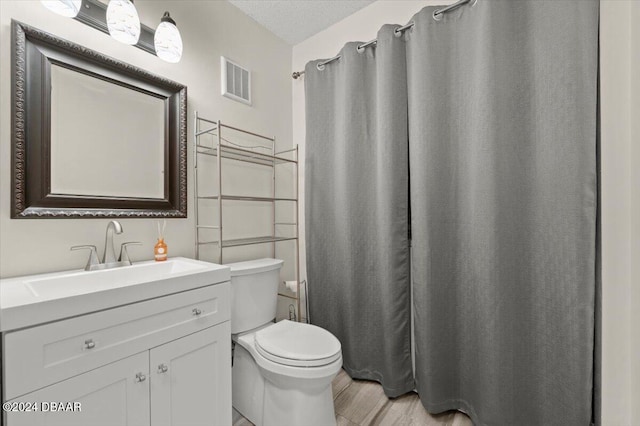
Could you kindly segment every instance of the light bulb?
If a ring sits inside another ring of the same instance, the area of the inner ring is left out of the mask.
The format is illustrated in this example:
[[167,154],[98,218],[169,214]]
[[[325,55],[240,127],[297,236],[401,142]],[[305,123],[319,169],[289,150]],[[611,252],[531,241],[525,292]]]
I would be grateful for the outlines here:
[[60,15],[67,17],[73,17],[77,16],[81,6],[82,0],[41,0],[41,3],[48,9]]
[[176,63],[180,61],[182,53],[183,47],[182,41],[180,33],[175,24],[175,21],[170,17],[169,12],[165,12],[155,32],[154,39],[154,43],[156,54],[159,58],[171,63]]
[[110,0],[107,8],[106,17],[108,29],[111,36],[115,39],[126,44],[134,45],[138,42],[140,34],[140,20],[136,9],[131,0]]

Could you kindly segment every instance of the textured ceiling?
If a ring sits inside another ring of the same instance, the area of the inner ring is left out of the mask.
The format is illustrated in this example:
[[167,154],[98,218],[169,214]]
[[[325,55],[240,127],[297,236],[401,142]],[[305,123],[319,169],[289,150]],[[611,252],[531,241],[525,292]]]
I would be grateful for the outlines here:
[[232,4],[287,43],[294,45],[304,40],[370,4],[376,0],[240,0],[227,0]]

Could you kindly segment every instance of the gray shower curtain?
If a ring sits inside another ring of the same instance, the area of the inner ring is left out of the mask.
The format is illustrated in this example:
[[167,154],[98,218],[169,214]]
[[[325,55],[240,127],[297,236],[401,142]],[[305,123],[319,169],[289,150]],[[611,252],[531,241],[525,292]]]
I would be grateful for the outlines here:
[[[410,292],[403,280],[376,273],[363,277],[362,271],[386,258],[389,265],[406,265],[404,243],[398,245],[405,215],[391,215],[388,223],[370,219],[381,208],[389,214],[389,193],[405,195],[405,176],[410,175],[413,307],[415,328],[415,386],[425,407],[432,413],[460,408],[479,425],[587,425],[592,421],[597,185],[596,155],[598,2],[594,0],[519,1],[479,0],[473,5],[462,6],[433,19],[434,6],[425,8],[413,17],[414,26],[401,38],[392,38],[384,27],[377,46],[358,56],[354,44],[346,44],[340,59],[317,72],[312,61],[306,68],[307,134],[307,257],[312,321],[333,331],[345,346],[347,371],[356,377],[378,378],[359,374],[358,366],[375,364],[384,381],[393,380],[391,367],[408,362],[406,334],[398,335],[409,326],[402,311]],[[405,62],[394,67],[398,74],[405,67],[408,117],[404,117],[400,82],[394,89],[394,104],[378,91],[404,79],[399,75],[383,83],[381,57]],[[397,152],[363,158],[360,151],[364,140]],[[397,160],[407,152],[405,126],[408,126],[409,167]],[[379,128],[381,121],[392,132],[381,134]]]
[[341,52],[341,59],[320,72],[316,67],[319,61],[307,63],[305,75],[307,129],[306,146],[306,205],[305,210],[310,312],[312,322],[332,332],[341,342],[345,369],[352,377],[380,381],[387,396],[398,396],[414,388],[411,361],[410,332],[410,272],[408,228],[408,173],[406,62],[404,42],[393,34],[394,26],[385,26],[379,31],[377,49],[356,50],[358,43],[348,43]]
[[588,425],[591,420],[593,355],[596,229],[596,141],[598,1],[479,1],[474,6],[455,9],[436,22],[429,7],[415,16],[413,30],[407,33],[413,270],[417,390],[426,408],[433,413],[458,408],[468,413],[477,425]]

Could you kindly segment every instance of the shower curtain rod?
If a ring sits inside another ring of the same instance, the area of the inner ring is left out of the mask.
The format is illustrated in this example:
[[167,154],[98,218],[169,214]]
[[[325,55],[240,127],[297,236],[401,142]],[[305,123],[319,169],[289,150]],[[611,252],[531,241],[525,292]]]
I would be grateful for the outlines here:
[[[450,5],[436,10],[435,10],[432,16],[434,20],[438,21],[442,19],[441,15],[456,8],[465,4],[470,3],[470,5],[474,5],[478,0],[460,0]],[[336,60],[340,59],[341,55],[337,55],[317,64],[317,69],[320,70],[324,69],[324,66]],[[413,27],[415,23],[412,21],[405,25],[397,28],[393,31],[397,35]],[[377,39],[374,39],[357,46],[358,53],[371,45],[377,44]],[[298,79],[301,75],[306,74],[304,70],[300,71],[292,72],[292,79]]]

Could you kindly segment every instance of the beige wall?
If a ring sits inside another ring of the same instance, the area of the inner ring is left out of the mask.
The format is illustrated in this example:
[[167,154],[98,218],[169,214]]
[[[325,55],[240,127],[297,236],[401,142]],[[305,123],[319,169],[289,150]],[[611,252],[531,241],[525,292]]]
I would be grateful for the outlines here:
[[[640,1],[603,0],[601,12],[602,122],[602,180],[603,296],[603,425],[608,426],[633,426],[640,417],[640,334],[637,329],[640,322],[640,181],[640,117],[640,51],[640,26],[631,24],[640,22]],[[347,41],[367,41],[375,37],[380,26],[386,23],[404,24],[425,5],[450,3],[446,1],[389,1],[379,0],[320,33],[293,47],[293,71],[302,70],[308,60],[333,57]],[[300,145],[304,157],[305,120],[304,109],[304,78],[293,81],[293,137]],[[302,276],[307,277],[304,251],[301,257],[303,263]],[[304,221],[304,203],[299,211]],[[304,194],[304,180],[301,185]]]
[[601,2],[601,99],[602,229],[603,323],[603,408],[602,415],[604,425],[636,425],[640,414],[640,336],[638,330],[640,318],[640,174],[638,170],[640,162],[640,85],[638,81],[640,74],[640,32],[636,24],[640,21],[640,4],[635,1],[605,0]]
[[631,42],[629,54],[631,58],[630,74],[631,78],[631,91],[632,95],[630,112],[632,125],[629,142],[632,148],[631,157],[633,165],[632,169],[631,186],[632,190],[630,195],[632,204],[631,221],[631,259],[632,269],[630,275],[630,284],[632,288],[631,305],[631,312],[633,316],[630,320],[631,324],[631,352],[630,357],[632,361],[630,402],[632,407],[631,419],[640,419],[640,332],[638,328],[640,324],[640,165],[640,24],[640,2],[634,1],[631,5],[629,20],[631,28]]
[[[45,219],[23,220],[10,219],[10,131],[11,127],[10,22],[12,18],[188,86],[189,218],[169,220],[166,232],[170,255],[194,257],[193,187],[192,172],[193,113],[196,109],[202,115],[268,135],[276,135],[280,148],[291,146],[291,47],[225,1],[135,1],[141,21],[154,28],[165,10],[169,10],[181,32],[184,44],[184,53],[180,64],[169,64],[142,50],[119,43],[108,36],[74,20],[59,16],[45,9],[39,1],[4,1],[0,2],[0,213],[0,278],[83,267],[86,261],[86,253],[69,251],[70,246],[80,244],[94,244],[102,250],[107,219]],[[220,96],[220,58],[221,54],[253,71],[253,106],[248,106]],[[153,221],[146,219],[122,219],[124,234],[116,237],[116,241],[142,241],[145,246],[130,249],[133,260],[152,259],[156,235]],[[247,233],[263,233],[264,224],[271,220],[251,220],[251,213],[229,215],[229,227]],[[250,191],[254,186],[250,179],[254,171],[235,167],[232,184],[240,190]],[[227,261],[269,255],[254,245],[250,250],[233,252]],[[270,210],[262,208],[263,216],[270,214]]]

